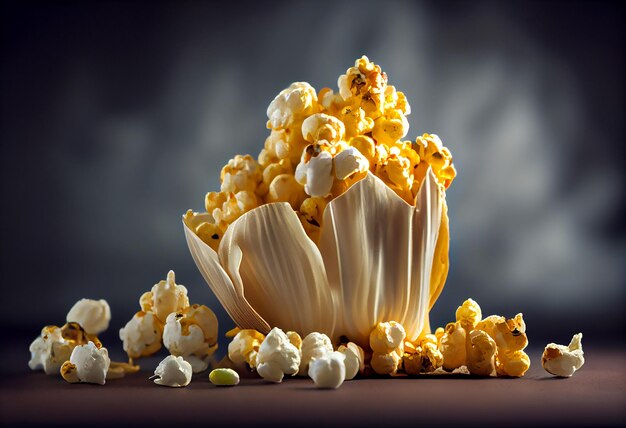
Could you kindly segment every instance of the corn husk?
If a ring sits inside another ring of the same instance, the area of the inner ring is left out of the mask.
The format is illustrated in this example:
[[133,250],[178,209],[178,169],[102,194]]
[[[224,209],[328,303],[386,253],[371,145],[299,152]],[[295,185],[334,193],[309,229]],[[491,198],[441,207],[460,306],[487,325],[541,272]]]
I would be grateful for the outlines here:
[[[429,332],[428,313],[442,289],[447,274],[448,258],[448,227],[444,194],[430,168],[426,174],[413,206],[406,203],[378,178],[371,173],[329,203],[325,210],[319,248],[309,239],[292,208],[286,203],[275,203],[263,205],[246,213],[229,226],[216,253],[195,235],[192,224],[184,224],[185,233],[191,253],[201,273],[223,306],[239,327],[256,329],[265,334],[274,326],[306,334],[313,331],[324,332],[334,339],[342,335],[361,345],[366,345],[369,332],[379,322],[394,320],[404,325],[408,340],[415,340],[424,332]],[[197,216],[194,221],[202,221],[211,217]]]

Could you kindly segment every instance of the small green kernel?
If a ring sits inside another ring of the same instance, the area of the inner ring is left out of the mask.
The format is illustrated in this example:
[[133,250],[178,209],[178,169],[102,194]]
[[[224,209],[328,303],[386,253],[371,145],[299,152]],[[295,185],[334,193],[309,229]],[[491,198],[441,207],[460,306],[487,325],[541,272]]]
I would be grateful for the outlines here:
[[240,379],[238,373],[232,369],[226,368],[219,368],[211,371],[209,375],[210,382],[217,386],[233,386],[238,384]]

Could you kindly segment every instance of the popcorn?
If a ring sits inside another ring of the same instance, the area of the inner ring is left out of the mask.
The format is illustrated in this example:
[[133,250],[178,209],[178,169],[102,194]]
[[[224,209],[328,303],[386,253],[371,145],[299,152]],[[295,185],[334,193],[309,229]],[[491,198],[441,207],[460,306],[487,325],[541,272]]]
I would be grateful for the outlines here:
[[60,370],[62,376],[68,383],[93,383],[103,385],[105,384],[110,362],[107,349],[97,345],[90,340],[86,345],[79,345],[74,348],[68,361],[63,364]]
[[268,128],[277,129],[287,128],[302,118],[314,113],[317,109],[317,96],[315,89],[305,82],[295,82],[278,94],[270,104],[267,110],[268,122]]
[[234,386],[238,384],[240,380],[237,372],[231,369],[227,368],[218,368],[211,371],[209,375],[209,379],[211,383],[217,386]]
[[305,140],[311,143],[316,143],[320,141],[324,141],[328,144],[333,145],[344,140],[345,134],[345,127],[343,122],[333,116],[321,113],[317,113],[312,115],[305,119],[302,125],[302,134]]
[[151,291],[143,294],[140,299],[140,304],[143,312],[147,312],[152,311],[161,322],[165,323],[167,317],[170,313],[180,311],[189,306],[189,300],[187,296],[187,289],[182,285],[175,284],[175,272],[170,270],[167,275],[167,279],[161,281],[153,286]]
[[31,358],[28,364],[31,370],[36,370],[40,368],[48,375],[54,374],[58,374],[63,363],[68,360],[73,350],[76,345],[73,341],[67,340],[63,337],[61,328],[54,326],[47,326],[42,329],[41,335],[32,342],[29,348],[31,354]]
[[318,388],[331,388],[336,389],[343,383],[346,378],[345,354],[336,351],[332,351],[311,360],[309,366],[308,373]]
[[224,166],[221,172],[221,192],[226,193],[236,193],[242,191],[248,191],[254,193],[258,184],[262,179],[262,171],[256,160],[251,155],[237,155]]
[[331,194],[331,190],[334,180],[332,171],[333,167],[333,159],[331,154],[326,151],[322,151],[319,145],[309,145],[302,154],[302,158],[295,171],[295,178],[298,183],[304,186],[304,190],[306,194],[314,197],[325,197]]
[[450,323],[446,326],[444,335],[441,337],[440,348],[443,358],[443,368],[447,371],[452,371],[466,364],[467,359],[466,346],[466,332],[459,322],[454,323]]
[[259,349],[257,356],[257,371],[260,376],[269,381],[280,383],[285,374],[291,375],[295,375],[298,371],[300,364],[300,352],[295,346],[291,344],[286,334],[280,329],[275,326],[268,334]]
[[339,180],[344,180],[353,175],[365,172],[369,169],[369,161],[356,149],[352,147],[349,147],[336,155],[333,160],[334,163],[335,175]]
[[350,380],[354,378],[358,373],[363,373],[364,369],[364,352],[362,348],[353,342],[350,342],[346,345],[340,345],[337,351],[341,353],[345,356],[344,365],[345,363],[345,379]]
[[582,367],[585,361],[581,342],[582,338],[582,333],[578,333],[573,336],[569,345],[567,346],[550,343],[545,347],[542,357],[542,367],[549,373],[561,377],[570,377],[578,370]]
[[482,376],[489,376],[495,373],[495,365],[496,343],[486,332],[479,330],[472,330],[469,335],[470,342],[471,346],[468,350],[467,357],[467,366],[471,374]]
[[124,327],[120,329],[119,336],[123,343],[123,348],[130,358],[136,358],[148,356],[157,352],[161,347],[161,342],[163,331],[163,325],[153,312],[138,311],[133,317]]
[[404,352],[404,341],[406,334],[402,325],[394,321],[382,322],[377,324],[370,334],[369,340],[370,346],[373,352],[370,362],[372,369],[379,374],[388,374],[395,375],[402,365],[402,359]]
[[246,363],[252,368],[256,367],[257,355],[261,344],[265,338],[265,336],[257,331],[252,329],[245,329],[239,331],[228,346],[228,356],[231,361],[236,364],[241,364]]
[[457,321],[446,326],[445,332],[441,337],[439,346],[443,357],[443,368],[448,371],[452,371],[466,364],[472,374],[489,376],[494,373],[500,376],[522,377],[530,366],[530,359],[523,349],[527,346],[528,342],[525,332],[526,327],[521,312],[511,319],[507,319],[501,316],[493,315],[481,320],[482,314],[480,307],[474,300],[468,299],[457,310],[456,315]]
[[[217,347],[218,322],[214,313],[207,306],[194,304],[180,312],[175,312],[168,315],[163,333],[163,343],[172,355],[185,357],[186,358],[196,356],[202,361],[206,361],[206,357],[211,356]],[[194,372],[204,371],[208,366],[205,362],[200,364],[197,360],[192,358],[190,362],[194,366]]]
[[192,368],[190,364],[181,357],[170,355],[160,362],[151,378],[155,378],[154,383],[164,386],[173,387],[185,387],[191,382],[192,376]]
[[324,334],[316,332],[312,332],[307,335],[302,342],[301,352],[301,357],[298,374],[302,376],[306,375],[309,370],[309,363],[315,358],[319,358],[330,352],[333,352],[332,342],[328,336]]
[[[338,93],[326,87],[317,92],[306,82],[296,82],[280,92],[270,104],[267,110],[269,133],[257,160],[248,155],[244,156],[237,155],[223,168],[221,176],[221,192],[209,192],[205,199],[206,212],[212,217],[196,221],[190,211],[185,217],[185,223],[216,252],[227,228],[243,214],[263,204],[287,201],[297,213],[308,236],[315,242],[319,242],[322,212],[327,203],[345,192],[351,185],[365,177],[368,170],[379,178],[409,204],[414,205],[417,193],[429,167],[433,170],[439,182],[447,189],[456,175],[450,152],[435,134],[425,134],[414,141],[402,141],[410,128],[406,117],[411,111],[406,96],[388,83],[387,75],[364,55],[337,80]],[[307,196],[325,200],[316,219],[312,221],[310,213],[300,209]]]
[[106,300],[102,299],[98,300],[86,299],[81,299],[72,306],[66,317],[67,322],[76,322],[80,324],[87,333],[96,335],[101,333],[108,328],[111,317],[111,313],[110,308]]

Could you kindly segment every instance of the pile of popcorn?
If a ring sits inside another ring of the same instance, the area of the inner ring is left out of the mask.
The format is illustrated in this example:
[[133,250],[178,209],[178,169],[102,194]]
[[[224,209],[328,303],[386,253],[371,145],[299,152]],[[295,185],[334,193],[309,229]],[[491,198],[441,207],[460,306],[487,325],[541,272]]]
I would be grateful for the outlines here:
[[212,221],[192,221],[198,214],[188,210],[185,221],[203,241],[216,250],[228,226],[243,214],[263,204],[286,201],[295,210],[307,234],[314,242],[318,242],[323,212],[326,205],[370,172],[379,178],[411,205],[430,166],[442,187],[448,188],[456,174],[450,152],[435,134],[425,134],[414,141],[403,140],[410,128],[406,117],[410,112],[410,107],[404,94],[388,83],[387,75],[364,55],[338,79],[338,93],[326,87],[317,92],[306,82],[297,82],[280,92],[267,108],[269,135],[257,159],[249,155],[236,155],[221,171],[221,188],[219,192],[209,192],[205,199],[206,212],[212,216]]
[[303,339],[295,332],[284,332],[276,327],[266,336],[254,330],[234,330],[235,335],[228,349],[229,359],[237,365],[245,364],[268,381],[281,382],[285,375],[310,376],[318,387],[337,388],[346,380],[352,379],[359,373],[397,376],[453,372],[484,376],[522,377],[531,364],[528,356],[523,350],[528,344],[522,313],[509,320],[496,314],[482,319],[481,309],[475,301],[468,299],[457,309],[455,322],[422,337],[415,343],[406,340],[406,334],[402,325],[394,321],[378,323],[372,330],[369,337],[369,346],[366,350],[352,342],[341,344],[335,351],[329,337],[321,333],[312,332]]
[[121,378],[127,373],[135,373],[140,367],[124,363],[111,362],[107,350],[102,344],[97,336],[108,328],[111,317],[110,307],[105,300],[81,299],[71,308],[66,317],[67,323],[61,327],[50,325],[43,328],[39,337],[34,340],[30,346],[31,359],[28,364],[32,370],[42,369],[48,375],[59,374],[70,383],[80,383],[78,382],[104,384],[107,379]]

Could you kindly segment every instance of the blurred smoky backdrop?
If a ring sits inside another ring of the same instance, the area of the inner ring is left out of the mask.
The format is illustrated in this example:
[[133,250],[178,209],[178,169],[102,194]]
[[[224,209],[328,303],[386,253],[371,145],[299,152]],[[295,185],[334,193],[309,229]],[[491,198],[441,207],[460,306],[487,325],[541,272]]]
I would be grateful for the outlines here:
[[452,153],[459,174],[447,193],[451,223],[450,272],[445,289],[430,315],[433,327],[453,320],[455,309],[468,296],[480,302],[484,315],[524,313],[531,345],[542,347],[549,341],[566,342],[579,330],[585,334],[584,344],[623,345],[626,265],[624,182],[624,8],[617,2],[424,2],[363,0],[339,2],[312,1],[268,2],[12,2],[2,4],[1,143],[3,332],[28,342],[47,324],[62,324],[67,311],[80,297],[104,298],[111,304],[113,319],[103,341],[114,354],[122,352],[117,332],[139,308],[138,297],[174,269],[179,283],[186,285],[192,302],[207,304],[219,314],[221,334],[234,326],[194,266],[184,238],[181,216],[189,208],[202,211],[206,192],[218,189],[220,168],[235,154],[258,154],[267,136],[265,109],[274,96],[293,81],[308,81],[317,89],[336,86],[337,78],[363,54],[382,66],[392,83],[406,94],[412,108],[408,139],[427,132],[438,134]]

